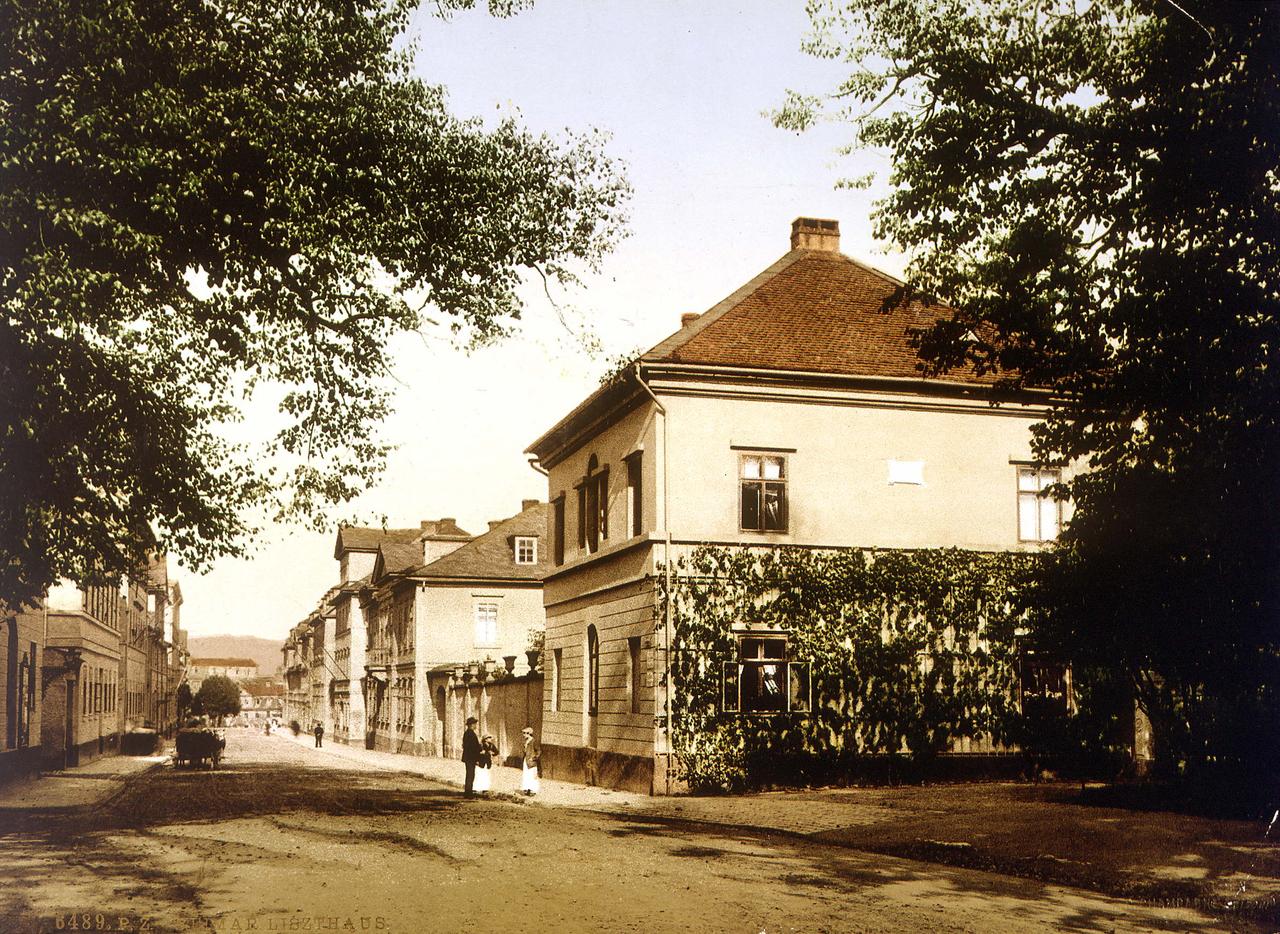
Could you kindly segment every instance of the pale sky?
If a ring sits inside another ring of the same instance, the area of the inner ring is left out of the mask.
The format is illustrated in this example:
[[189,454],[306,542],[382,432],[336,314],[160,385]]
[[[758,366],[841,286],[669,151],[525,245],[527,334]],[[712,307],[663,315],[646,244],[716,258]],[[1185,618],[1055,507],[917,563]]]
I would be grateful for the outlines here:
[[[547,499],[546,479],[528,467],[522,450],[594,389],[612,357],[650,347],[677,329],[682,312],[703,312],[787,252],[790,222],[799,215],[839,219],[844,253],[899,275],[905,260],[871,239],[869,215],[882,186],[870,191],[836,190],[835,181],[885,167],[868,156],[840,157],[836,151],[850,136],[849,128],[831,124],[798,136],[775,129],[762,113],[780,104],[788,87],[811,92],[831,89],[842,75],[841,65],[803,56],[799,46],[808,26],[801,0],[739,3],[710,0],[537,0],[534,8],[506,21],[476,10],[444,22],[422,15],[415,24],[419,74],[448,88],[453,113],[487,119],[516,114],[529,129],[554,134],[596,126],[613,134],[609,152],[625,162],[632,187],[630,235],[583,288],[556,298],[589,321],[604,350],[593,357],[561,326],[541,290],[530,289],[524,329],[512,340],[469,354],[441,343],[406,337],[393,345],[393,370],[400,382],[396,415],[385,424],[384,437],[399,445],[381,482],[354,505],[355,512],[386,516],[391,527],[416,526],[420,520],[453,517],[473,535],[517,511],[523,498]],[[281,526],[272,530],[251,560],[224,560],[203,578],[177,569],[184,596],[183,625],[192,635],[254,635],[282,639],[339,577],[332,555],[334,537]]]

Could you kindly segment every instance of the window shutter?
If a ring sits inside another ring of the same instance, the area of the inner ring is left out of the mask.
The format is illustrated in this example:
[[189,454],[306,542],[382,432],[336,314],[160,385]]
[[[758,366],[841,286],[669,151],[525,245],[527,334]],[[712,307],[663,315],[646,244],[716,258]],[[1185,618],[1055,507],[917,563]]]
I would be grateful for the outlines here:
[[808,662],[789,662],[788,667],[788,676],[789,690],[788,695],[789,705],[788,709],[793,712],[809,713],[811,709],[811,690],[810,667]]
[[738,662],[728,661],[722,664],[722,711],[727,712],[740,712],[740,675],[741,667]]

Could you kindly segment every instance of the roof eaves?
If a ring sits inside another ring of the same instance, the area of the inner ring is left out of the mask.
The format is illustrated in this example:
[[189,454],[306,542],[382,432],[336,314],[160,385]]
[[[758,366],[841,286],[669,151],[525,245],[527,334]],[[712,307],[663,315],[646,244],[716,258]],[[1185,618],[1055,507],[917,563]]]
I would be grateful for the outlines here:
[[[735,377],[741,380],[773,380],[790,383],[822,383],[881,388],[913,392],[923,395],[961,394],[991,396],[996,390],[992,384],[941,377],[914,376],[910,377],[888,375],[845,373],[814,370],[797,370],[744,367],[721,364],[662,361],[651,364],[653,373],[675,377]],[[1033,387],[1024,387],[1008,394],[1002,401],[1035,405],[1047,405],[1052,395],[1050,390]]]
[[635,376],[634,370],[628,368],[616,379],[601,386],[551,428],[527,447],[524,453],[531,454],[546,467],[551,465],[546,462],[558,452],[575,449],[581,438],[611,413],[620,409],[629,409],[636,401],[646,397]]

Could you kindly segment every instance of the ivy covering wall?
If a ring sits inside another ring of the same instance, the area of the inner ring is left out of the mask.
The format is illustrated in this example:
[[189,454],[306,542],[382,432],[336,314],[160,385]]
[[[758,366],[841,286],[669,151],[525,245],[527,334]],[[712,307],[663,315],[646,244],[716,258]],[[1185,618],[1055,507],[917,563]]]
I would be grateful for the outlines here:
[[[671,611],[671,742],[685,778],[693,790],[737,789],[765,784],[832,781],[872,756],[899,766],[921,766],[960,738],[1004,742],[1015,728],[1019,582],[1037,559],[1034,555],[940,549],[902,551],[723,548],[702,546],[661,573],[657,581],[656,622],[661,629]],[[788,658],[808,665],[809,711],[756,714],[724,709],[725,664],[738,662],[738,637],[747,627],[788,633]]]

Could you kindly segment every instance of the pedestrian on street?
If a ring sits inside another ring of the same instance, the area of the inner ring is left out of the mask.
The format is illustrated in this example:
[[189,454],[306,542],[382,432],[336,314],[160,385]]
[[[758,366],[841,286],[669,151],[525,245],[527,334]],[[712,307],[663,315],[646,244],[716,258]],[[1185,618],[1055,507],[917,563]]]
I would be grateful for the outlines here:
[[522,731],[524,742],[524,756],[521,783],[521,791],[527,796],[532,796],[540,791],[539,773],[540,757],[540,747],[531,727],[526,726]]
[[481,743],[474,727],[477,722],[476,717],[468,717],[466,721],[466,728],[463,735],[462,746],[462,761],[465,767],[464,795],[469,798],[474,796],[474,788],[477,765],[481,757]]
[[486,734],[481,741],[481,748],[474,786],[475,791],[484,795],[488,795],[492,787],[492,769],[494,757],[499,754],[499,749],[492,735]]
[[317,721],[313,730],[315,737],[315,748],[321,748],[324,734],[324,728],[322,724]]

